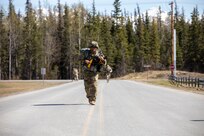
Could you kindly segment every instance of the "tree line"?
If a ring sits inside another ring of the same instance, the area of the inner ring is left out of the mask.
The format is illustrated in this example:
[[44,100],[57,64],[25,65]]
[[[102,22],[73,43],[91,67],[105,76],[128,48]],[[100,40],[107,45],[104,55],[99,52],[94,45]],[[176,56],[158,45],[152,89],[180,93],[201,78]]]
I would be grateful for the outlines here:
[[[162,12],[160,6],[158,9],[157,17],[151,18],[148,13],[142,14],[138,4],[132,14],[121,10],[121,4],[120,0],[115,0],[113,4],[113,11],[110,16],[106,13],[97,12],[94,0],[92,6],[92,11],[87,10],[82,3],[74,4],[71,6],[61,4],[59,0],[56,6],[48,8],[47,14],[43,14],[43,9],[39,0],[38,9],[34,9],[30,0],[26,0],[25,9],[25,13],[16,12],[15,7],[12,0],[9,0],[8,14],[1,6],[0,11],[0,79],[41,79],[41,68],[46,68],[46,79],[72,79],[72,72],[74,67],[80,70],[81,64],[78,59],[80,54],[80,49],[87,47],[92,40],[97,41],[105,56],[107,56],[109,65],[113,68],[113,77],[119,77],[131,72],[144,71],[144,65],[151,65],[151,69],[157,70],[160,69],[168,69],[171,64],[171,43],[170,16],[164,22],[161,18]],[[190,21],[186,21],[184,9],[180,13],[176,5],[175,12],[175,18],[174,23],[177,35],[177,42],[176,46],[177,50],[177,69],[198,72],[204,72],[204,14],[200,17],[197,6],[192,10]]]

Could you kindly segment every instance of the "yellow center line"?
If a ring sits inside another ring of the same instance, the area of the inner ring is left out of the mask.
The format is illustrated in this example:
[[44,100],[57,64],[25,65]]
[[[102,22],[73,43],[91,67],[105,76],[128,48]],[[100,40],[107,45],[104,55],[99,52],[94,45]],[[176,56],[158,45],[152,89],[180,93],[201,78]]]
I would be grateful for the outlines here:
[[[103,93],[105,85],[104,83],[104,86],[101,87],[100,92],[100,96],[99,111],[99,124],[100,122],[99,126],[99,130],[98,131],[100,136],[102,135],[104,126],[104,120],[103,116],[104,118],[103,111]],[[88,113],[87,117],[83,126],[82,132],[81,136],[86,136],[88,135],[88,131],[92,116],[93,116],[93,114],[96,104],[95,106],[91,106]]]
[[103,107],[104,109],[103,96],[103,92],[106,84],[106,82],[102,88],[101,87],[100,96],[99,111],[99,123],[98,136],[102,136],[103,135],[104,125],[104,111]]
[[91,106],[89,110],[89,112],[87,116],[86,120],[84,124],[81,136],[87,136],[87,134],[89,126],[91,119],[92,116],[94,111],[94,106]]

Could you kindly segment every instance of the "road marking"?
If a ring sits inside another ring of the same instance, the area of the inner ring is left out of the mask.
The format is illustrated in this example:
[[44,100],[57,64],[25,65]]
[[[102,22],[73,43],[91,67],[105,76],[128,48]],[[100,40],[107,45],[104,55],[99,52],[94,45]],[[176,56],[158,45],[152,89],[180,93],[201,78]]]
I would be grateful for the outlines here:
[[94,111],[94,106],[91,106],[89,110],[89,112],[87,116],[86,120],[83,126],[83,127],[82,135],[80,136],[87,136],[87,131],[88,133],[89,126],[91,119],[92,116]]
[[[103,130],[104,126],[104,120],[103,116],[104,118],[103,111],[103,95],[102,91],[103,93],[105,86],[105,84],[101,87],[100,92],[100,96],[99,111],[99,124],[100,122],[98,132],[100,133],[97,135],[101,136],[103,132],[104,128]],[[83,127],[81,136],[87,136],[89,128],[89,127],[91,120],[91,119],[93,115],[94,110],[96,105],[95,106],[91,106],[89,110],[89,112],[86,119],[84,124]]]
[[103,129],[104,131],[103,127],[104,128],[103,124],[104,126],[104,117],[103,119],[104,116],[103,103],[104,105],[103,100],[103,93],[104,89],[102,90],[101,91],[101,96],[100,94],[101,98],[100,105],[100,110],[99,108],[100,112],[100,116],[99,114],[100,120],[100,130],[99,128],[100,134],[99,132],[100,136],[103,135]]
[[100,96],[99,111],[99,127],[97,135],[100,136],[104,135],[103,134],[104,126],[104,111],[103,107],[104,109],[103,97],[103,93],[106,83],[104,83],[103,88],[102,86],[100,92]]

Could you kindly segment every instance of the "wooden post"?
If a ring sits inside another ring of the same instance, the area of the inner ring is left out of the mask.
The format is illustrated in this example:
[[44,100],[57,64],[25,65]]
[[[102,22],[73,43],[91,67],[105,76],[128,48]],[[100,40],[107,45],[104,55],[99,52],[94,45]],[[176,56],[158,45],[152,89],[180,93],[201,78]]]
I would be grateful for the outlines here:
[[[168,5],[171,5],[171,39],[172,53],[172,65],[174,65],[174,5],[173,7],[174,3],[173,1]],[[171,71],[172,76],[173,75],[175,75],[173,73],[174,69]]]
[[197,85],[197,78],[195,78],[195,86],[194,87],[198,86]]
[[194,79],[192,77],[191,82],[191,87],[195,86],[194,85]]

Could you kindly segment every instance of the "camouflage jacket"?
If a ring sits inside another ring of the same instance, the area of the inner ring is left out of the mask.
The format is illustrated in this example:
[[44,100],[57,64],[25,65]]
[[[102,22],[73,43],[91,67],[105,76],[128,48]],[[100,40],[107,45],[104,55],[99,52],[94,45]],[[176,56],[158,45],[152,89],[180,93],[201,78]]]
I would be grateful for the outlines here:
[[[106,64],[106,60],[105,63],[101,63],[100,57],[104,57],[104,56],[101,50],[99,50],[101,49],[97,50],[96,54],[92,54],[90,48],[82,48],[80,52],[81,52],[80,58],[82,62],[83,70],[94,72],[100,72],[101,68],[102,68],[102,66]],[[90,64],[86,64],[85,61],[86,60],[92,61],[91,62]]]

